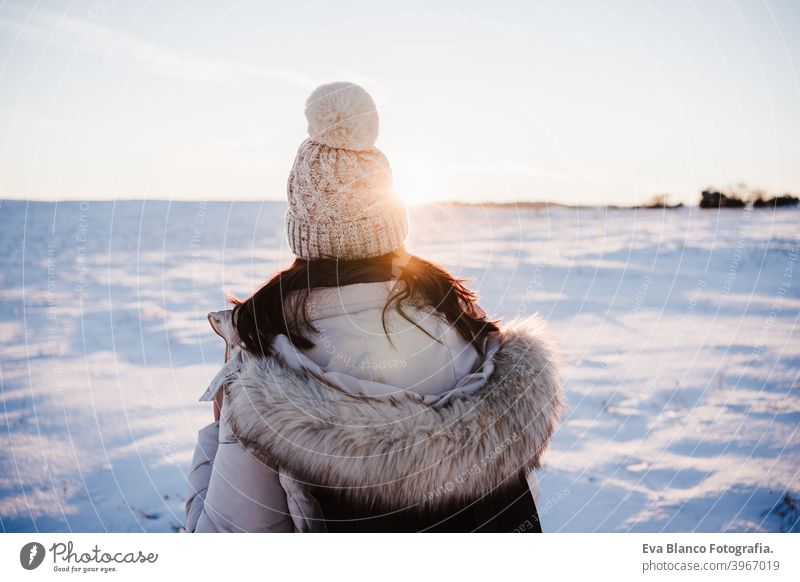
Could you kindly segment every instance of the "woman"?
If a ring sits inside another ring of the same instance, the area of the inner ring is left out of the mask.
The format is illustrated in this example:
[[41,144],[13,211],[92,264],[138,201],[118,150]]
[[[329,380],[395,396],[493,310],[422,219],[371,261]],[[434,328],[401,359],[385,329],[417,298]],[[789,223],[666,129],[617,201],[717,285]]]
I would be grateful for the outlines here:
[[374,102],[362,88],[349,83],[333,83],[314,90],[306,105],[309,136],[301,145],[288,182],[287,238],[297,260],[233,310],[209,313],[212,328],[226,341],[226,363],[200,400],[215,400],[215,421],[200,431],[189,480],[186,520],[187,531],[541,531],[532,493],[532,474],[558,421],[563,401],[555,356],[542,321],[535,317],[501,326],[486,317],[471,291],[441,268],[406,252],[407,212],[394,192],[388,161],[374,145],[379,128]]

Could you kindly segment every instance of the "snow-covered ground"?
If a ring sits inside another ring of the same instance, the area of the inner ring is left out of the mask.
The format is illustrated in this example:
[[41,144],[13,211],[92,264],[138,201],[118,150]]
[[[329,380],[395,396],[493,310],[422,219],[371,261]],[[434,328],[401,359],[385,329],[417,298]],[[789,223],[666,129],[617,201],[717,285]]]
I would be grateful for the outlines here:
[[[503,319],[538,311],[548,319],[562,343],[570,410],[547,453],[540,477],[539,511],[546,531],[798,531],[800,455],[800,338],[797,333],[800,310],[800,210],[766,211],[507,209],[437,207],[412,209],[411,250],[474,280],[486,310]],[[224,307],[223,289],[244,296],[291,258],[283,240],[283,203],[119,202],[24,203],[0,202],[0,380],[2,391],[0,454],[0,524],[5,531],[177,531],[182,524],[185,480],[197,430],[211,419],[211,406],[196,401],[222,362],[222,344],[207,325],[206,312]]]

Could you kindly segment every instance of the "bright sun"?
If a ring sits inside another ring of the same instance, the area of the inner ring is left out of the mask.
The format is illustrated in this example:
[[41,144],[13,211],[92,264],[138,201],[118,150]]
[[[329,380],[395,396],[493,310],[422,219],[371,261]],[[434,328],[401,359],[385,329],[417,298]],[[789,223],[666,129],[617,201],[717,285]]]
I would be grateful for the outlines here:
[[445,166],[428,152],[413,150],[398,150],[389,156],[394,178],[395,188],[402,199],[408,204],[413,205],[447,198],[448,179]]

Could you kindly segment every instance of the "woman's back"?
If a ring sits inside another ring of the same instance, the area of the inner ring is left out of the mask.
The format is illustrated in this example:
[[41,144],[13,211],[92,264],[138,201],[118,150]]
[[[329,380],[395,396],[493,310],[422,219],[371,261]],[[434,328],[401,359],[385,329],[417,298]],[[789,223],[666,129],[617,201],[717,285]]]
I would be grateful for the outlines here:
[[[465,376],[454,388],[429,397],[394,385],[389,397],[355,397],[351,386],[338,391],[331,374],[289,343],[283,334],[275,339],[282,346],[271,356],[248,355],[236,346],[228,372],[217,377],[204,398],[210,399],[223,388],[225,397],[220,421],[201,430],[190,474],[190,495],[187,504],[187,528],[191,531],[539,531],[538,517],[527,481],[557,423],[563,403],[554,354],[541,320],[535,317],[490,334],[478,370]],[[213,327],[231,343],[230,311],[210,313]]]

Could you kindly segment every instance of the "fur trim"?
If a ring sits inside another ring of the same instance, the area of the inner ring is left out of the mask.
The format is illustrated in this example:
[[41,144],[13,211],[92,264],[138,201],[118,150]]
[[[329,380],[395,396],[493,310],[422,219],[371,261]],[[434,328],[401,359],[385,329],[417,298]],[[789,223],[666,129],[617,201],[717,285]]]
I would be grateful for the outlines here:
[[555,348],[543,321],[538,315],[504,325],[502,343],[495,357],[496,369],[483,388],[471,395],[452,398],[440,407],[429,406],[410,396],[390,399],[367,398],[344,393],[290,369],[275,358],[250,358],[225,387],[228,402],[225,420],[238,440],[256,457],[308,484],[340,488],[355,499],[383,506],[406,507],[420,504],[430,508],[476,498],[528,470],[539,467],[541,455],[558,423],[564,404]]

